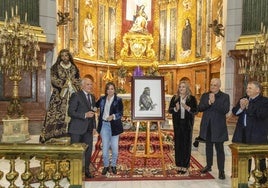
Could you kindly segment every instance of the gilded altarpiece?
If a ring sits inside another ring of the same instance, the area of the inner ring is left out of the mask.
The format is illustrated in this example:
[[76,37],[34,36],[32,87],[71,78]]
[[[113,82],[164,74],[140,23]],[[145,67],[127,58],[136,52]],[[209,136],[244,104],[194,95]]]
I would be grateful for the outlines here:
[[[185,64],[203,60],[207,58],[214,58],[220,55],[220,50],[214,47],[221,44],[218,40],[207,26],[215,19],[222,23],[222,0],[192,1],[185,0],[179,1],[172,0],[168,1],[164,0],[154,1],[148,0],[143,2],[149,2],[150,6],[150,18],[147,25],[148,33],[152,35],[153,41],[151,48],[155,53],[155,58],[159,65],[164,64]],[[63,48],[70,48],[78,58],[95,62],[108,62],[117,65],[117,60],[122,59],[121,55],[121,51],[124,46],[123,38],[125,34],[129,32],[135,20],[127,19],[127,13],[131,15],[128,4],[133,1],[125,0],[120,1],[114,0],[89,0],[83,0],[79,1],[75,0],[67,1],[59,0],[59,11],[70,13],[72,21],[64,26],[58,27],[59,35],[59,50]],[[87,29],[91,42],[87,41],[85,25],[87,19],[93,25]],[[186,25],[190,25],[190,32],[189,36],[182,34],[187,32]],[[141,6],[138,5],[131,8],[136,8]]]
[[[168,78],[171,73],[175,80],[183,75],[178,74],[183,67],[197,62],[207,62],[207,58],[211,59],[215,59],[220,55],[215,46],[215,37],[208,26],[213,19],[218,19],[221,12],[218,8],[223,0],[208,0],[204,1],[198,0],[194,1],[184,0],[180,1],[172,0],[168,0],[150,1],[150,19],[147,26],[148,32],[145,34],[130,32],[134,19],[126,19],[127,13],[133,13],[129,9],[128,3],[135,1],[125,0],[120,1],[112,0],[79,0],[70,0],[70,2],[59,0],[65,4],[59,7],[60,10],[65,10],[70,11],[70,14],[74,21],[63,27],[69,29],[70,36],[68,40],[77,41],[68,43],[75,46],[67,46],[67,48],[74,49],[76,62],[83,62],[83,68],[90,67],[87,72],[81,70],[81,76],[88,73],[92,74],[96,79],[96,87],[99,92],[103,92],[103,87],[106,81],[103,78],[109,69],[112,75],[114,82],[119,84],[118,70],[122,67],[127,68],[127,75],[124,79],[128,80],[131,76],[136,66],[140,64],[145,74],[152,65],[157,67],[161,75],[166,76],[165,89],[169,94],[173,93],[178,84]],[[92,43],[86,42],[84,29],[87,17],[92,23]],[[183,35],[188,22],[191,26],[191,31],[190,40],[186,38],[188,48],[183,49],[182,43],[185,38]],[[194,71],[193,76],[189,76],[194,90],[195,86]],[[127,80],[123,86],[126,92],[130,92]],[[175,67],[165,70],[166,65]],[[64,37],[61,34],[62,28],[60,28],[59,38]],[[84,50],[85,45],[89,47],[89,51]],[[134,5],[134,9],[140,7]],[[181,67],[177,64],[184,65]],[[171,70],[177,70],[172,72]]]

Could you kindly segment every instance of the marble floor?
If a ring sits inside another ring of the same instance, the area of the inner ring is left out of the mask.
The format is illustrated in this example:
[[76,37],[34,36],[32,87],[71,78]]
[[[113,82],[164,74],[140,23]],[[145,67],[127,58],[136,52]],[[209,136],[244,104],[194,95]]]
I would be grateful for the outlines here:
[[[211,173],[215,179],[203,180],[180,180],[152,181],[147,181],[149,180],[143,181],[88,181],[84,182],[84,187],[88,188],[92,187],[97,188],[145,188],[143,187],[150,188],[174,188],[179,186],[181,188],[199,188],[203,186],[207,188],[231,188],[231,154],[230,150],[228,146],[231,142],[229,141],[225,143],[225,153],[226,157],[225,166],[225,171],[226,179],[222,180],[218,179],[218,172],[217,168],[216,157],[214,153],[214,162],[213,160],[214,165]],[[192,155],[204,166],[206,165],[205,150],[204,143],[200,143],[198,148],[192,147]],[[3,159],[0,159],[0,167],[2,171],[7,172],[9,171],[8,162]],[[33,143],[38,142],[39,135],[31,135],[31,139],[29,142]],[[199,125],[197,121],[194,129],[193,138],[197,136],[199,131],[198,129]],[[63,179],[61,182],[61,187],[69,187],[67,179]],[[0,182],[0,186],[1,185],[5,187],[8,187],[8,182],[6,182],[2,179]],[[20,161],[18,158],[16,161],[16,169],[18,165],[18,169],[15,170],[20,171],[19,167]],[[17,179],[16,183],[19,187],[23,187],[22,182]],[[55,183],[51,182],[47,182],[46,185],[49,187],[53,187]],[[37,183],[31,186],[37,188],[40,185]],[[34,165],[36,161],[33,161],[32,165]],[[231,140],[231,133],[230,138]]]

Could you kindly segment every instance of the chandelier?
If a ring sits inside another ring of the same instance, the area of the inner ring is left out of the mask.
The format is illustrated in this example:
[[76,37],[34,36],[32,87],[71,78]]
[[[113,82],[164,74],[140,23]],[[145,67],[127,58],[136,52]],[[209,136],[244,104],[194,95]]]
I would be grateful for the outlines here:
[[27,22],[27,13],[25,13],[25,19],[23,25],[20,21],[20,17],[18,14],[18,9],[16,5],[15,14],[13,8],[11,8],[11,17],[9,20],[7,14],[7,10],[5,13],[5,19],[3,27],[0,28],[0,72],[4,75],[8,77],[13,83],[13,93],[12,98],[8,107],[7,112],[8,117],[15,116],[23,116],[23,110],[19,98],[18,85],[22,78],[22,72],[31,72],[37,69],[38,65],[37,55],[37,51],[39,51],[38,40],[36,35],[31,27]]
[[254,79],[261,83],[263,87],[263,94],[264,96],[268,96],[268,31],[266,34],[265,29],[265,25],[264,27],[262,23],[261,26],[261,34],[257,35],[253,45],[253,47],[250,51],[250,49],[247,50],[245,57],[240,59],[239,62],[239,66],[238,73],[244,75],[246,79],[251,78],[249,79]]

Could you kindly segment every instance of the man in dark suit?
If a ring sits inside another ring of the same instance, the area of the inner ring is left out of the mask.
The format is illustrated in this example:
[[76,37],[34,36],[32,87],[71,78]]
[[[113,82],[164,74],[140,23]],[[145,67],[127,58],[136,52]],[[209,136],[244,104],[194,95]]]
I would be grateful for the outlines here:
[[229,111],[230,107],[230,102],[229,95],[220,91],[221,83],[220,79],[216,78],[212,78],[210,85],[210,92],[204,93],[201,97],[200,102],[198,108],[200,112],[203,112],[200,128],[200,138],[206,140],[206,159],[207,165],[201,171],[201,173],[205,173],[211,171],[211,167],[213,163],[213,145],[215,144],[217,155],[217,162],[219,173],[219,179],[225,179],[224,167],[225,159],[224,146],[224,142],[228,140],[228,134],[226,120],[226,115]]
[[[247,84],[246,94],[248,95],[239,100],[235,107],[233,107],[232,111],[234,115],[238,116],[238,119],[233,137],[232,142],[236,143],[255,144],[268,144],[268,135],[267,131],[268,127],[268,98],[261,95],[262,88],[259,82],[255,81],[252,81]],[[266,169],[266,164],[265,159],[260,159],[260,170],[262,171]],[[251,169],[251,159],[249,162],[249,173]]]
[[69,104],[68,114],[71,118],[68,129],[71,139],[71,143],[84,143],[88,145],[88,146],[85,152],[85,176],[88,178],[93,178],[93,174],[91,174],[89,168],[92,151],[93,139],[93,130],[96,129],[95,113],[96,109],[95,104],[95,98],[92,93],[93,83],[93,77],[84,77],[81,82],[81,90],[73,94],[70,99]]

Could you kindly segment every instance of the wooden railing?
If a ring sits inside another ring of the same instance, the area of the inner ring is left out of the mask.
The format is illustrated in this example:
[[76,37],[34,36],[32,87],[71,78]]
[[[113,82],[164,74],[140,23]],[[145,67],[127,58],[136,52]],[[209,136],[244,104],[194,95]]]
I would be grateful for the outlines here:
[[[250,187],[255,188],[267,188],[268,186],[268,182],[261,184],[260,185],[260,180],[264,177],[268,178],[268,171],[267,167],[266,170],[262,171],[260,169],[260,159],[263,159],[268,157],[268,145],[258,145],[236,144],[230,144],[229,146],[231,150],[232,154],[232,172],[231,176],[232,180],[232,184],[231,187],[234,188],[245,188]],[[248,161],[253,158],[254,160],[255,166],[254,170],[251,171],[251,174],[249,174],[248,165]],[[254,179],[254,182],[249,186],[249,176],[252,175]]]
[[[54,185],[53,187],[60,187],[60,181],[66,178],[70,184],[69,188],[79,188],[84,187],[83,184],[84,173],[83,162],[84,151],[87,146],[83,144],[62,145],[46,144],[36,144],[14,143],[4,143],[0,145],[0,158],[7,160],[9,163],[9,172],[4,172],[2,166],[0,169],[0,188],[5,187],[31,187],[30,184],[34,182],[35,183],[39,183],[39,187],[46,187],[46,182],[51,180]],[[18,160],[23,160],[23,172],[19,173],[18,171],[17,164]],[[40,163],[37,167],[33,168],[31,166],[31,162],[33,159]],[[17,184],[19,178],[23,184],[19,186]],[[4,186],[4,182],[8,182],[9,185]]]

